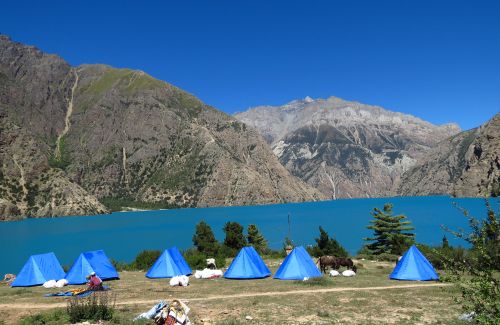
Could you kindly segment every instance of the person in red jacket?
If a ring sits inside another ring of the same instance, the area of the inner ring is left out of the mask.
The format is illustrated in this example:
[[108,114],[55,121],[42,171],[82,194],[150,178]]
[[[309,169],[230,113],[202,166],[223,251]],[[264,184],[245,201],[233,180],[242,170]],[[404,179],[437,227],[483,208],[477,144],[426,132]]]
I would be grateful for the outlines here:
[[88,290],[96,291],[101,290],[103,290],[102,280],[97,276],[95,272],[92,272],[88,277],[89,280],[87,284],[88,288]]

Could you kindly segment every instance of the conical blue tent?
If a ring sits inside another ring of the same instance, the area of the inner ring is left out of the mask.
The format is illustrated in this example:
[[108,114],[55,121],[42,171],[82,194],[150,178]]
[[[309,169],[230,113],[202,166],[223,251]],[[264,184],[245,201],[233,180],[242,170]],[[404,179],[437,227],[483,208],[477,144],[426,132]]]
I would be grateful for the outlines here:
[[191,275],[192,271],[190,267],[178,249],[175,246],[169,249],[170,254],[173,259],[175,263],[179,268],[182,273],[182,275]]
[[418,249],[414,244],[408,250],[403,256],[397,264],[395,268],[389,277],[390,279],[403,280],[423,281],[430,280],[438,280],[439,276],[438,275],[431,264],[426,258]]
[[103,250],[95,250],[97,251],[92,251],[81,253],[68,272],[65,277],[69,284],[82,284],[87,282],[86,276],[93,272],[103,280],[119,279],[119,275],[116,270],[107,257]]
[[40,285],[50,280],[59,280],[64,278],[65,274],[57,258],[53,252],[30,256],[26,263],[18,274],[16,278],[12,283],[11,287],[32,286]]
[[251,247],[243,247],[238,254],[234,259],[224,275],[225,278],[236,279],[254,279],[263,278],[267,277],[271,275],[270,271],[254,248],[250,246]]
[[176,247],[174,247],[164,251],[154,264],[148,271],[145,276],[149,278],[170,278],[176,276],[185,275],[189,275],[193,272]]
[[305,249],[301,246],[300,246],[293,249],[283,262],[275,274],[274,278],[284,280],[301,280],[305,278],[321,277],[322,275],[312,259]]

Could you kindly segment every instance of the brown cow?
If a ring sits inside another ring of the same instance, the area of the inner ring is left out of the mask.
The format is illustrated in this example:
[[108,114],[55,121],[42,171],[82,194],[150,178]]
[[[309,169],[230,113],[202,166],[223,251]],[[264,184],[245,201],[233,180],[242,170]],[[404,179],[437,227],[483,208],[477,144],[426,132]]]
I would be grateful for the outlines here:
[[337,258],[336,262],[337,266],[337,267],[344,266],[348,268],[346,269],[350,269],[357,273],[357,268],[354,264],[352,260],[349,258]]
[[328,266],[329,266],[334,269],[336,269],[338,268],[337,259],[335,256],[321,256],[316,263],[320,265],[319,266],[322,273],[326,273],[326,270]]

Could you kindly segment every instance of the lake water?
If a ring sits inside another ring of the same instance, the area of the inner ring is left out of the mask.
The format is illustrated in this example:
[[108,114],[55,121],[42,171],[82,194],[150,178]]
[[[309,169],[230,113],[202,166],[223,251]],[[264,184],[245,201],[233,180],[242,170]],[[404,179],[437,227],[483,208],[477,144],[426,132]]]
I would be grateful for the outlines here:
[[[17,273],[30,255],[52,251],[56,254],[62,265],[71,265],[81,251],[104,249],[109,258],[129,262],[143,249],[164,249],[175,245],[180,249],[191,248],[195,225],[203,219],[212,227],[218,240],[224,240],[222,228],[226,221],[236,221],[245,226],[252,223],[256,224],[269,242],[271,248],[281,248],[284,239],[288,232],[287,217],[290,213],[291,225],[291,237],[296,245],[312,245],[319,233],[318,229],[320,225],[354,255],[363,245],[362,237],[371,236],[371,231],[365,228],[371,218],[370,212],[375,207],[382,208],[385,202],[394,203],[394,212],[406,214],[415,227],[416,238],[418,242],[434,245],[440,244],[444,233],[440,225],[445,225],[454,229],[463,228],[468,229],[466,219],[457,208],[453,206],[454,202],[478,218],[485,218],[485,209],[484,200],[467,198],[458,199],[442,196],[431,197],[406,197],[363,199],[351,199],[317,202],[256,206],[205,208],[132,212],[120,212],[107,215],[42,219],[30,219],[13,222],[0,222],[0,244],[2,248],[0,262],[0,274],[9,273]],[[465,245],[458,241],[447,235],[451,245]],[[491,200],[495,208],[499,207],[498,200]]]

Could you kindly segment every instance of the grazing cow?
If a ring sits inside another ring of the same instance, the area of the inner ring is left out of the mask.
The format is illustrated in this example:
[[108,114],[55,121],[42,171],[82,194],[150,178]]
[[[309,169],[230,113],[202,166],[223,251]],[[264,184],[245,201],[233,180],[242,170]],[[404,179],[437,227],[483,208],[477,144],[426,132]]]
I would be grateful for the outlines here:
[[354,270],[352,271],[357,272],[357,268],[354,264],[352,260],[349,258],[337,258],[336,261],[338,267],[343,266],[347,267],[347,269]]
[[337,269],[338,267],[337,262],[337,258],[334,256],[322,256],[318,259],[317,263],[319,266],[322,273],[326,273],[326,270],[328,266],[329,266],[334,269]]
[[212,269],[217,269],[216,265],[215,258],[208,258],[206,259],[207,267],[207,268]]

